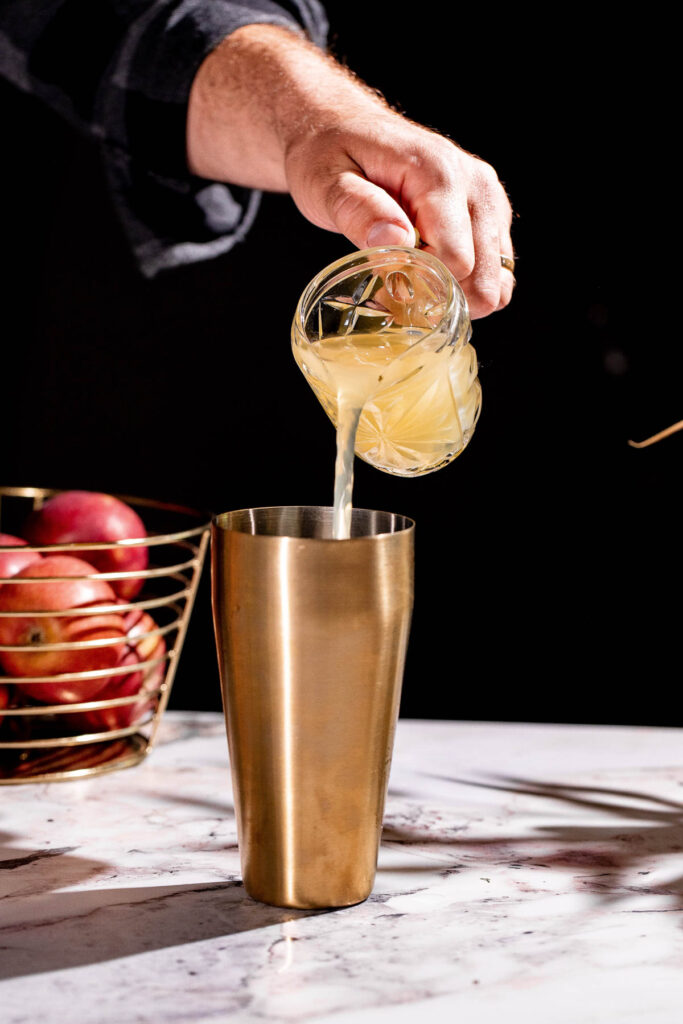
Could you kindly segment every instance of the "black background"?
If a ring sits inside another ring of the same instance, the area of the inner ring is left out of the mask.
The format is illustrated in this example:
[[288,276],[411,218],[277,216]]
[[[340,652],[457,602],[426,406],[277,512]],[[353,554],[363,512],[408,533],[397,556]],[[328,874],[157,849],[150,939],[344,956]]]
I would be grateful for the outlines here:
[[[415,480],[391,478],[357,461],[355,504],[405,513],[417,521],[416,603],[401,714],[412,717],[681,724],[674,685],[680,678],[676,594],[679,578],[679,471],[682,434],[641,452],[627,446],[683,417],[679,353],[671,333],[660,329],[634,277],[620,301],[624,326],[610,332],[608,274],[624,278],[622,257],[614,252],[606,211],[612,191],[601,47],[584,39],[569,63],[560,61],[555,43],[563,25],[531,34],[523,23],[460,13],[455,30],[445,27],[435,8],[419,24],[379,5],[328,3],[334,52],[414,119],[441,131],[494,164],[514,203],[518,286],[510,309],[473,324],[485,402],[475,437],[462,458],[436,474]],[[4,312],[2,483],[89,488],[183,502],[215,511],[268,504],[330,504],[335,435],[291,357],[288,329],[299,292],[318,270],[351,249],[350,242],[309,225],[286,196],[265,196],[255,227],[244,243],[227,256],[145,281],[136,271],[112,209],[94,148],[33,100],[2,85],[9,156],[3,168]],[[170,702],[176,708],[220,708],[219,696],[206,572]]]

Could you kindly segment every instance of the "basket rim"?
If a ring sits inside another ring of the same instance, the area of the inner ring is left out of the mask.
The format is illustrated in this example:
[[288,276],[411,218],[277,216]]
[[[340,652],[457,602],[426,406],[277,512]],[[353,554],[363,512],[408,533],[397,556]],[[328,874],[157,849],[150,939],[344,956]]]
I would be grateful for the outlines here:
[[[212,518],[212,513],[208,510],[154,499],[115,493],[110,495],[128,504],[184,515],[197,521],[196,525],[166,533],[151,531],[147,536],[108,542],[98,541],[87,541],[33,545],[22,545],[22,550],[29,552],[40,552],[67,553],[71,551],[104,550],[145,546],[154,546],[182,541],[210,531]],[[0,486],[0,497],[36,499],[46,499],[69,490],[88,490],[84,488],[53,488]],[[0,545],[0,551],[12,551],[14,546]],[[91,493],[105,493],[91,490]]]

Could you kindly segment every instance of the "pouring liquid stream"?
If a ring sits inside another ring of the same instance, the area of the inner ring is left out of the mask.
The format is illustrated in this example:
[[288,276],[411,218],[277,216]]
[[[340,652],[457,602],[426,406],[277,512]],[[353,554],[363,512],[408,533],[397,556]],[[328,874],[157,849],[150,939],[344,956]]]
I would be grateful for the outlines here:
[[340,399],[339,406],[339,416],[337,428],[337,447],[335,467],[333,532],[334,539],[346,539],[350,537],[352,507],[353,469],[356,435],[362,407],[354,403],[346,404]]
[[334,539],[346,539],[350,537],[355,450],[358,427],[363,408],[382,381],[381,367],[390,356],[386,341],[379,336],[367,338],[343,336],[337,340],[324,342],[324,356],[326,372],[335,393],[337,419],[333,531]]
[[440,467],[462,450],[471,435],[478,407],[478,389],[470,390],[471,365],[470,352],[466,350],[461,354],[448,347],[435,351],[424,351],[416,344],[426,331],[404,330],[393,333],[326,339],[319,347],[321,366],[313,388],[337,425],[337,450],[335,468],[333,537],[337,540],[350,537],[354,458],[354,452],[371,463],[399,475],[420,475]]
[[344,335],[334,339],[326,339],[320,346],[321,360],[324,364],[324,375],[331,385],[329,396],[336,407],[337,441],[335,469],[333,535],[335,540],[350,538],[354,460],[359,423],[365,406],[385,386],[386,382],[397,375],[391,365],[417,339],[407,331],[396,335],[380,334],[365,334]]

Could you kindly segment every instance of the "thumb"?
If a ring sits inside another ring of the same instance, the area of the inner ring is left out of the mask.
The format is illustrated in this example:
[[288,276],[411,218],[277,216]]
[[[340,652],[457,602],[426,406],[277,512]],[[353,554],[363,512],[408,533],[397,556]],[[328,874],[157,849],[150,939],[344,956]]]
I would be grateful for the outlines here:
[[331,229],[342,233],[360,248],[390,245],[413,245],[415,241],[415,231],[408,216],[398,203],[383,189],[354,170],[345,170],[339,174],[333,185],[325,191],[327,210],[326,220],[331,221]]

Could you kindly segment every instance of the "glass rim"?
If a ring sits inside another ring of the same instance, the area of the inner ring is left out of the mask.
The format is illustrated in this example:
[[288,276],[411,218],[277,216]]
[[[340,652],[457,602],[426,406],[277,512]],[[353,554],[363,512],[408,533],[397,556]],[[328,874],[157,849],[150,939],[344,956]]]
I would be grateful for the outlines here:
[[[352,508],[352,532],[355,518],[369,525],[376,516],[393,525],[394,529],[381,529],[376,532],[356,534],[342,540],[329,536],[319,536],[306,532],[297,532],[280,521],[291,513],[290,523],[295,522],[295,517],[302,512],[301,521],[326,525],[331,531],[334,519],[334,507],[325,505],[284,505],[280,506],[264,506],[229,510],[212,515],[212,529],[225,534],[232,533],[275,541],[286,539],[300,540],[338,545],[343,543],[370,541],[384,537],[407,534],[415,530],[415,521],[409,516],[384,510]],[[261,520],[261,526],[271,525],[271,530],[257,529],[257,520]],[[227,522],[229,517],[236,517],[234,522]],[[277,523],[277,530],[272,529]]]
[[348,275],[340,273],[343,269],[351,270],[362,265],[377,266],[390,262],[390,257],[399,254],[409,262],[425,264],[444,281],[447,291],[444,313],[439,322],[433,329],[416,340],[416,344],[423,344],[430,338],[441,331],[444,322],[451,320],[456,324],[463,312],[469,321],[469,310],[466,298],[462,289],[451,272],[440,259],[424,250],[400,246],[384,246],[372,248],[356,250],[327,265],[312,278],[302,292],[298,301],[293,320],[293,328],[309,341],[306,331],[306,318],[320,295],[323,283],[329,287]]

